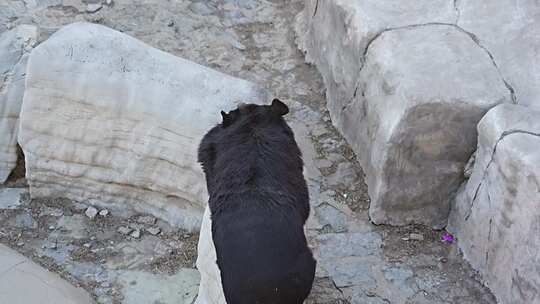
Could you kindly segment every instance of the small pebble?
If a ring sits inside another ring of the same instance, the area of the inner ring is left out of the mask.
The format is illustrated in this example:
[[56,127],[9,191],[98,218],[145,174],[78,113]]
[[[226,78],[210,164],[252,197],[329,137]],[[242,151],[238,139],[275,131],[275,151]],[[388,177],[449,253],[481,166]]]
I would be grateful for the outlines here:
[[92,241],[97,239],[95,238],[97,237],[93,236],[89,238],[91,239],[89,240],[93,240]]
[[169,27],[175,26],[174,25],[174,21],[170,20],[167,25]]
[[140,238],[141,234],[141,231],[138,229],[137,229],[135,230],[131,233],[131,236],[134,238]]
[[47,228],[50,230],[54,230],[55,228],[55,226],[52,226],[52,225]]
[[448,259],[443,257],[438,260],[442,263],[447,263],[448,261]]
[[85,212],[86,216],[91,219],[94,219],[97,214],[98,214],[98,210],[95,208],[91,206],[92,207],[88,207]]
[[25,245],[25,243],[23,242],[18,242],[17,245],[19,247],[21,247]]
[[415,233],[411,233],[409,236],[410,239],[413,240],[422,241],[424,240],[424,236],[421,234]]
[[151,234],[154,235],[158,235],[161,231],[161,229],[157,227],[150,227],[152,228],[147,228],[146,231],[147,231]]
[[104,217],[108,215],[109,213],[110,212],[106,209],[104,209],[100,211],[99,214],[99,215]]
[[91,244],[90,243],[86,243],[82,245],[86,248],[90,248],[91,246]]

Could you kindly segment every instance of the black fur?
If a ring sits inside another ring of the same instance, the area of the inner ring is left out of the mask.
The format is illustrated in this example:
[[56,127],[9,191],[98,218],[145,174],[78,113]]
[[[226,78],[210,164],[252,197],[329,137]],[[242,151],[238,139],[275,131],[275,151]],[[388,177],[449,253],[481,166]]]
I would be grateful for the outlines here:
[[212,232],[226,300],[228,304],[300,304],[309,295],[314,277],[316,263],[307,244],[303,228],[309,214],[309,199],[307,186],[303,174],[303,164],[300,150],[295,142],[294,134],[281,116],[288,113],[288,107],[276,98],[271,106],[243,105],[229,113],[222,112],[223,123],[216,126],[207,133],[200,144],[198,157],[206,177],[212,221]]

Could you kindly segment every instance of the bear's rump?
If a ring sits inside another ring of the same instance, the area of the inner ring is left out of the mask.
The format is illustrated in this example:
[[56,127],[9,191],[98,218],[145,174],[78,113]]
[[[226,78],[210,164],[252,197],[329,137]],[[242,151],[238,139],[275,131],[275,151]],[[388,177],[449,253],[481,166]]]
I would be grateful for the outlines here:
[[233,214],[222,214],[217,218],[213,219],[212,227],[218,262],[221,272],[224,290],[227,298],[241,296],[248,303],[247,299],[256,300],[260,303],[271,303],[278,300],[283,301],[275,303],[301,303],[296,300],[303,300],[309,293],[315,270],[315,262],[308,247],[304,233],[301,217],[291,212],[274,212],[265,208],[264,210],[246,210],[238,211]]

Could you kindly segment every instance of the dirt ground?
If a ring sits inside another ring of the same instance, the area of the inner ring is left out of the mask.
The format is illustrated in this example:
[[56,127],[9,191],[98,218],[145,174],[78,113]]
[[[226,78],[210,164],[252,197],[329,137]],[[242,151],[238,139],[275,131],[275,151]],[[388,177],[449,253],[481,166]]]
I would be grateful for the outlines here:
[[[332,126],[324,101],[324,87],[316,68],[304,63],[303,55],[295,48],[293,28],[294,17],[302,8],[302,0],[217,0],[213,1],[159,0],[67,1],[58,0],[28,1],[9,0],[0,2],[0,32],[20,24],[34,24],[40,27],[40,41],[44,40],[64,24],[84,20],[99,23],[133,36],[157,48],[235,76],[262,84],[276,96],[291,104],[292,112],[289,121],[303,150],[312,206],[312,215],[307,225],[308,237],[318,262],[315,284],[307,304],[347,303],[447,303],[474,304],[495,303],[493,296],[481,283],[459,253],[455,244],[440,241],[443,232],[419,226],[399,227],[372,226],[367,215],[369,199],[362,171],[348,145]],[[106,210],[92,218],[86,215],[89,206],[63,199],[30,199],[20,170],[0,191],[15,187],[22,193],[20,205],[13,209],[0,209],[0,242],[6,244],[77,285],[86,288],[99,303],[193,303],[197,292],[198,274],[195,267],[197,236],[143,214],[124,219]],[[98,3],[98,11],[88,10],[88,4]],[[150,287],[160,285],[159,291]]]

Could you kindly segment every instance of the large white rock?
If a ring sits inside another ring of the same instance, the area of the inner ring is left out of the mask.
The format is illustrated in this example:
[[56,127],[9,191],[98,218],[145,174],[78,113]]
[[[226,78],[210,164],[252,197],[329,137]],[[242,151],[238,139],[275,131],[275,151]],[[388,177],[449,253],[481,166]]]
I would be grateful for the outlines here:
[[34,50],[29,59],[19,141],[25,154],[27,173],[31,196],[61,196],[102,206],[110,209],[144,211],[187,229],[198,230],[207,198],[205,181],[196,156],[198,144],[204,133],[221,119],[219,111],[232,109],[239,102],[266,102],[266,91],[253,84],[218,72],[153,48],[133,38],[103,26],[85,23],[74,23],[63,28]]
[[372,221],[378,224],[400,225],[418,223],[439,227],[445,226],[448,214],[450,197],[461,183],[463,167],[476,145],[476,124],[487,110],[500,103],[512,101],[510,93],[488,53],[468,34],[450,23],[456,21],[457,13],[450,1],[421,1],[403,5],[390,1],[307,1],[305,11],[297,17],[298,46],[305,51],[307,60],[316,64],[323,77],[327,90],[327,105],[333,122],[351,145],[365,170],[371,199],[370,214]]
[[17,157],[16,149],[19,118],[19,114],[22,103],[25,88],[24,79],[28,57],[28,53],[35,44],[37,40],[38,32],[36,26],[25,25],[21,25],[12,30],[4,32],[0,36],[0,184],[4,182],[16,165]]
[[540,303],[540,120],[540,111],[534,111],[529,108],[515,105],[500,105],[488,112],[478,125],[478,149],[475,163],[471,177],[458,194],[449,221],[449,229],[457,234],[459,247],[474,268],[478,270],[501,304],[523,304]]
[[518,103],[540,109],[540,2],[536,0],[492,0],[488,1],[468,0],[461,0],[456,2],[460,15],[458,25],[476,36],[481,44],[492,54],[504,78],[514,90]]

